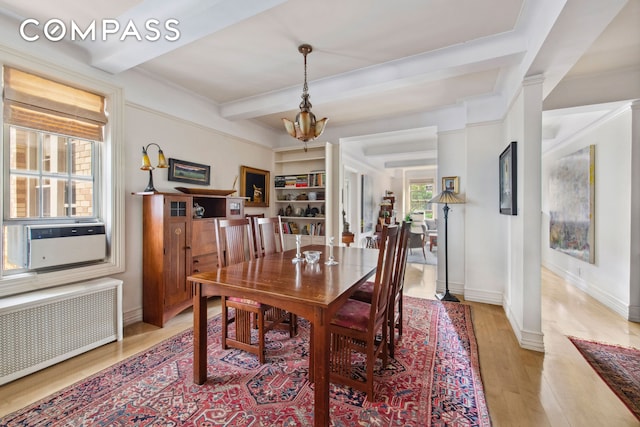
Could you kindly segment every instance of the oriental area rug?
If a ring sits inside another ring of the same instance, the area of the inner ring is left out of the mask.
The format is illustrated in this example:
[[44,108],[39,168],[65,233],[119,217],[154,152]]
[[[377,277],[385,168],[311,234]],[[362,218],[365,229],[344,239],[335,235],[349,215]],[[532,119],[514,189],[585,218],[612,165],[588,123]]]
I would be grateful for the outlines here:
[[631,348],[568,337],[590,365],[599,375],[609,387],[626,405],[639,421],[640,419],[640,350]]
[[[309,322],[300,318],[299,335],[291,339],[286,332],[274,331],[267,333],[267,363],[260,365],[255,356],[238,350],[222,350],[220,343],[220,315],[209,321],[208,379],[202,387],[192,383],[192,330],[188,330],[53,395],[0,419],[0,426],[299,426],[313,425],[313,386],[308,380]],[[469,305],[404,297],[404,335],[396,348],[396,355],[384,368],[379,362],[375,378],[375,402],[368,401],[365,394],[333,383],[330,389],[330,418],[333,426],[491,426],[480,374],[477,347]]]

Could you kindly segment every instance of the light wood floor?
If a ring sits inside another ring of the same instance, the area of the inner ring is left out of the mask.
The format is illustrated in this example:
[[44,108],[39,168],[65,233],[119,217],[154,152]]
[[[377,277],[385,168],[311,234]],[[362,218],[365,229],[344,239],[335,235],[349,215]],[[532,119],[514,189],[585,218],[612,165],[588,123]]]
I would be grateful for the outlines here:
[[[479,348],[481,372],[493,426],[640,426],[639,422],[590,367],[567,338],[566,335],[640,348],[640,324],[627,321],[548,271],[543,270],[542,314],[545,349],[545,354],[520,348],[501,307],[464,301],[472,307],[475,330]],[[113,364],[187,328],[192,326],[192,314],[189,310],[171,320],[163,329],[140,323],[125,328],[125,338],[122,342],[110,344],[44,370],[0,387],[0,416],[7,414]],[[435,291],[435,266],[408,264],[405,284],[405,294],[418,297],[433,298]],[[209,311],[210,316],[220,312],[219,303],[212,300]]]

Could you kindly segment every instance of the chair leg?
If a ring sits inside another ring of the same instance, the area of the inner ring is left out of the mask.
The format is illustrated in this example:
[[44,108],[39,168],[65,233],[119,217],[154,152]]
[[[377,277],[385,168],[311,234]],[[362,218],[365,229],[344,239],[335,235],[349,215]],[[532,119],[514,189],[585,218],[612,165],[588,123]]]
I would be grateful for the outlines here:
[[395,356],[395,310],[392,310],[389,317],[388,326],[388,332],[389,336],[388,339],[389,344],[388,345],[389,354],[393,359]]
[[229,322],[228,317],[228,307],[226,303],[226,297],[223,296],[221,299],[222,307],[222,338],[221,343],[224,350],[228,349],[227,343],[228,329]]
[[314,356],[313,335],[313,324],[311,324],[310,329],[309,352],[309,358],[308,356],[309,363],[308,372],[309,382],[312,383],[314,382],[314,359],[313,354]]
[[291,338],[295,337],[298,333],[297,317],[298,316],[292,313],[289,313],[289,330],[290,336]]
[[264,311],[257,314],[258,328],[259,333],[258,342],[258,350],[259,352],[258,357],[260,364],[265,364],[265,330],[264,332],[265,324],[265,315]]
[[398,320],[398,324],[396,325],[398,329],[398,333],[399,337],[402,337],[403,327],[403,300],[402,296],[399,300],[398,305],[398,314],[399,312]]

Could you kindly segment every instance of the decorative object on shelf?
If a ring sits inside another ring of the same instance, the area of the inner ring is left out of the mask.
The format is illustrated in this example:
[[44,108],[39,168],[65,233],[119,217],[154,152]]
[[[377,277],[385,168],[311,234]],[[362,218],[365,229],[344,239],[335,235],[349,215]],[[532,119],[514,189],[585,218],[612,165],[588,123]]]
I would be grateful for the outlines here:
[[203,217],[205,212],[205,208],[197,203],[194,203],[193,209],[194,213],[194,218],[201,218]]
[[240,183],[240,196],[249,198],[244,205],[248,207],[269,207],[270,171],[245,166],[241,166]]
[[317,193],[315,192],[309,192],[308,195],[308,200],[313,201],[317,200]]
[[455,194],[459,193],[459,178],[456,176],[451,176],[449,177],[443,177],[442,180],[442,191],[449,191]]
[[142,165],[140,169],[149,171],[149,179],[148,184],[144,191],[145,192],[156,192],[156,189],[154,188],[152,172],[154,168],[151,164],[148,154],[148,148],[155,145],[158,149],[158,161],[157,168],[167,168],[169,167],[163,152],[159,145],[155,143],[150,143],[142,147]]
[[447,240],[448,226],[448,214],[450,209],[448,205],[451,204],[461,204],[465,203],[465,200],[461,198],[451,191],[445,189],[445,190],[427,202],[429,203],[444,204],[443,210],[444,214],[444,222],[445,226],[444,230],[445,262],[445,293],[436,295],[437,298],[443,301],[459,302],[459,299],[450,293],[448,283],[448,244]]
[[324,263],[327,265],[337,265],[338,263],[335,259],[333,254],[334,246],[334,237],[330,237],[329,240],[329,259]]
[[500,213],[508,215],[517,215],[517,172],[516,141],[512,141],[508,146],[501,154],[499,158],[499,179],[500,201]]
[[169,161],[169,169],[168,180],[173,181],[182,182],[200,185],[210,185],[210,166],[176,159],[170,158]]
[[292,216],[293,212],[293,209],[291,205],[290,204],[286,207],[285,212],[285,216]]
[[313,140],[322,134],[328,119],[326,118],[317,121],[315,116],[311,111],[312,105],[309,100],[307,77],[307,55],[313,51],[312,46],[308,44],[303,44],[298,47],[299,52],[304,56],[304,82],[303,86],[302,101],[299,106],[300,111],[296,116],[294,123],[284,117],[282,120],[288,134],[297,139],[304,142],[304,150],[307,151],[307,142]]
[[208,189],[194,188],[182,187],[173,187],[177,190],[181,192],[186,194],[199,195],[222,196],[226,196],[230,195],[236,191],[234,190]]

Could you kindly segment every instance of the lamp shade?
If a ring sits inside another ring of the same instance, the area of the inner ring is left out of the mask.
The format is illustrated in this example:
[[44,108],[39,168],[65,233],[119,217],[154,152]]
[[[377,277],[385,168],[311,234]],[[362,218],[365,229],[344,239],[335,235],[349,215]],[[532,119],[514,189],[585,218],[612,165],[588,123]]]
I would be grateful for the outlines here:
[[465,200],[449,190],[444,190],[439,194],[432,198],[428,203],[445,204],[461,204],[465,203]]

